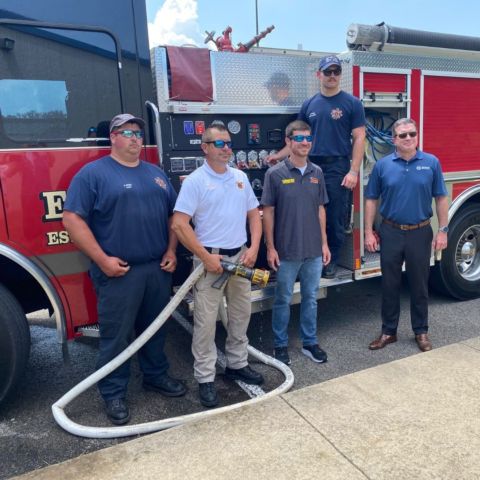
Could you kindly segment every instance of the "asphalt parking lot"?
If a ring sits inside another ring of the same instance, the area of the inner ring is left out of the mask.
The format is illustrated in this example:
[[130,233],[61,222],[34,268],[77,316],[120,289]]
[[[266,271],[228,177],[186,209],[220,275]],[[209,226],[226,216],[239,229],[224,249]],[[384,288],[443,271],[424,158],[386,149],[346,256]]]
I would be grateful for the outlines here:
[[[124,439],[91,439],[75,437],[57,426],[51,414],[50,406],[67,391],[93,371],[97,352],[97,340],[87,339],[73,342],[69,347],[70,361],[63,364],[61,349],[56,342],[56,331],[40,318],[32,328],[32,348],[29,370],[18,392],[0,411],[0,478],[4,479],[128,440]],[[298,339],[298,307],[293,307],[293,319],[290,330],[290,352],[295,380],[293,390],[419,353],[410,330],[409,322],[407,289],[402,290],[402,315],[398,342],[378,352],[368,351],[367,345],[379,331],[379,279],[372,279],[329,290],[327,299],[319,301],[319,342],[329,355],[329,363],[321,365],[315,364],[301,354],[301,345]],[[128,398],[132,414],[131,423],[139,423],[201,411],[196,385],[192,374],[192,357],[190,351],[190,335],[176,321],[170,321],[167,353],[171,363],[170,373],[186,382],[188,394],[182,399],[167,399],[155,393],[142,391],[141,375],[134,360]],[[480,299],[464,302],[458,302],[432,293],[430,313],[431,336],[434,348],[474,337],[480,336]],[[93,387],[77,399],[66,409],[73,421],[87,425],[109,426],[98,394]],[[250,343],[263,352],[272,353],[272,337],[270,327],[270,312],[253,316],[249,331]],[[235,384],[224,379],[221,370],[216,381],[222,406],[247,399],[246,394]],[[265,391],[273,390],[282,380],[282,374],[269,367],[256,363],[254,365],[266,378]],[[223,336],[219,327],[218,344],[221,348]]]

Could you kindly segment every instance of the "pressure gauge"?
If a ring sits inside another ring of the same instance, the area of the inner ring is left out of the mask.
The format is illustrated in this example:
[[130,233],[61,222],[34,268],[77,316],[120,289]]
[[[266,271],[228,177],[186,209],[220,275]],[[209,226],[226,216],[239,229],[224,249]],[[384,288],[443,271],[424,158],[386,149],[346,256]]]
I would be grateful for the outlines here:
[[260,168],[260,166],[258,160],[258,154],[256,151],[252,150],[248,152],[248,164],[249,168]]
[[266,159],[268,155],[268,151],[264,150],[261,150],[259,153],[259,160],[261,165],[265,167],[267,167],[269,166],[266,160]]
[[235,135],[239,133],[241,131],[241,127],[239,122],[235,120],[231,120],[230,122],[229,120],[227,127],[230,133],[234,134]]
[[243,169],[248,168],[247,163],[247,155],[245,151],[241,150],[236,153],[236,162],[239,169]]

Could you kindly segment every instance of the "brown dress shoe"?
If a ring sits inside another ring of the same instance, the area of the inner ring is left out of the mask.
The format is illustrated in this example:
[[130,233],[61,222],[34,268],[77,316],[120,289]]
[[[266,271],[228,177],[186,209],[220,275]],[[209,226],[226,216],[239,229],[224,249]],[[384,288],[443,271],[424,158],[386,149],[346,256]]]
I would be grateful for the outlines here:
[[397,341],[397,336],[395,335],[391,335],[381,334],[379,337],[370,343],[368,348],[371,350],[376,350],[384,348],[387,344],[393,343]]
[[424,352],[432,350],[432,345],[428,337],[427,333],[423,333],[421,334],[415,335],[415,340],[419,348],[422,352]]

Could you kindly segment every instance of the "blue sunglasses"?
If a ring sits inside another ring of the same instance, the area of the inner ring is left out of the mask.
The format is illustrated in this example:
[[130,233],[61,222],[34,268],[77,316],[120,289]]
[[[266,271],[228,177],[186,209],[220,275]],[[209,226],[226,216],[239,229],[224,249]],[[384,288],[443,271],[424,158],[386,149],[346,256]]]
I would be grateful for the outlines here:
[[213,141],[207,141],[203,143],[209,144],[213,144],[215,148],[221,149],[225,147],[226,145],[229,150],[232,146],[232,142],[231,141],[215,140]]
[[300,143],[304,141],[305,140],[310,143],[313,139],[313,136],[311,135],[293,135],[289,136],[290,139],[295,141],[296,142]]
[[142,139],[144,136],[144,132],[141,130],[136,131],[127,129],[125,130],[111,132],[115,135],[120,135],[123,137],[127,138],[131,138],[134,136],[138,139]]

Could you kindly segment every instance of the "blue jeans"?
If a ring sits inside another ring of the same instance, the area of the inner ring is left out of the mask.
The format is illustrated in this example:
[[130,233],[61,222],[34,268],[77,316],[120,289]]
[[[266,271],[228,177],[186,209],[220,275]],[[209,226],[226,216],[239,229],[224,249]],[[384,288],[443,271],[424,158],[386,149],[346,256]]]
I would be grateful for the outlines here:
[[293,291],[294,284],[298,276],[300,282],[301,292],[300,323],[300,334],[304,346],[317,344],[317,295],[323,264],[322,257],[315,257],[317,258],[306,259],[302,261],[281,261],[276,277],[277,282],[276,284],[274,304],[272,311],[272,325],[274,336],[274,348],[285,347],[288,345],[288,327],[290,316],[290,303]]

